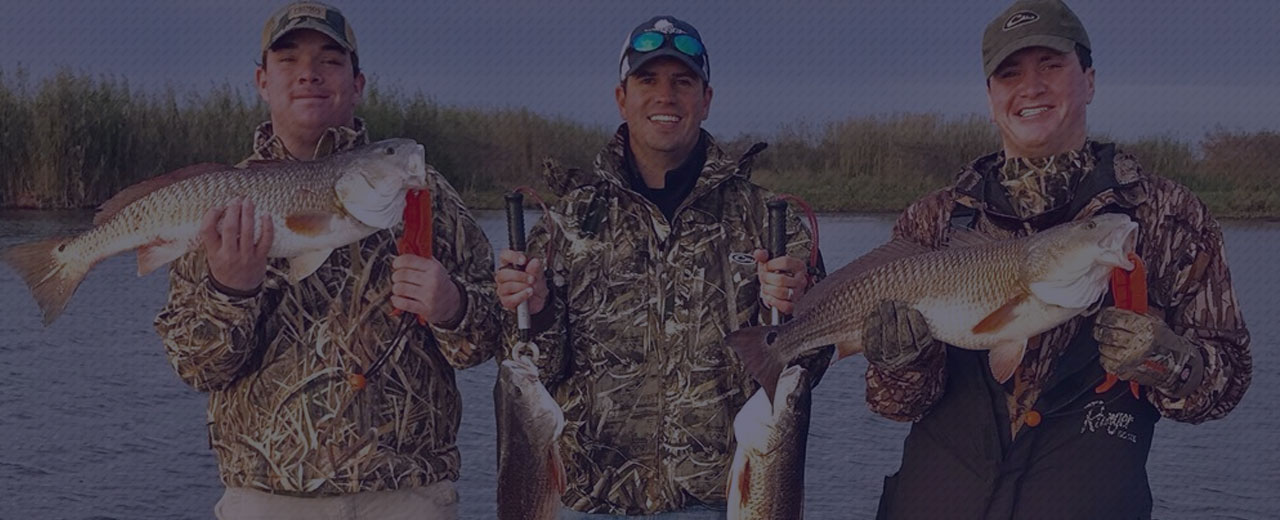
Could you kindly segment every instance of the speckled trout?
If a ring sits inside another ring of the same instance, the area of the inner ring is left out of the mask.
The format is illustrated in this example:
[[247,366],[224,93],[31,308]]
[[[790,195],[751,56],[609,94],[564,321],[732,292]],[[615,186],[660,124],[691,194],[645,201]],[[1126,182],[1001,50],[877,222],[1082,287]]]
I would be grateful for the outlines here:
[[922,313],[934,338],[965,349],[988,350],[991,372],[998,381],[1007,382],[1021,362],[1028,339],[1099,306],[1113,268],[1133,269],[1128,253],[1133,251],[1137,240],[1137,224],[1123,214],[1106,214],[1068,223],[1026,237],[997,241],[974,231],[954,229],[948,248],[933,250],[905,240],[894,240],[854,261],[822,281],[797,302],[794,320],[779,326],[746,328],[732,333],[725,339],[738,353],[749,371],[772,395],[780,372],[791,360],[826,345],[836,344],[839,359],[863,351],[862,332],[866,316],[882,301],[901,301]]
[[[42,311],[45,325],[55,320],[90,269],[106,257],[136,249],[140,277],[199,246],[198,230],[205,211],[240,199],[253,201],[258,216],[269,215],[275,231],[269,256],[289,258],[289,281],[295,283],[315,271],[333,250],[401,222],[406,190],[426,187],[427,168],[422,145],[410,139],[390,139],[312,162],[273,161],[253,163],[244,168],[209,163],[199,164],[153,178],[125,189],[99,207],[91,229],[77,236],[55,238],[12,247],[0,254],[1,258],[20,273]],[[261,235],[262,225],[254,224],[255,238]]]
[[537,369],[527,358],[506,359],[501,363],[494,393],[498,440],[497,513],[498,520],[555,520],[561,508],[561,497],[567,486],[566,475],[558,443],[565,426],[565,418],[562,410],[539,380]]
[[804,506],[804,473],[811,404],[810,378],[804,367],[790,366],[781,374],[772,404],[761,388],[748,400],[735,417],[734,426],[736,448],[730,472],[727,514],[728,520],[743,520],[802,519]]

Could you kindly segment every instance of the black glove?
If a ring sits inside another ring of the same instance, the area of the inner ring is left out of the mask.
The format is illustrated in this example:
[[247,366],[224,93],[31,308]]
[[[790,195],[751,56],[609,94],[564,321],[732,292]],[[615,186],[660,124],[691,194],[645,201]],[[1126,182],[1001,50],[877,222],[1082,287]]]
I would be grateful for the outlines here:
[[870,363],[887,370],[896,370],[908,365],[920,358],[922,353],[936,349],[939,343],[933,338],[923,314],[903,302],[883,301],[865,319],[863,333],[864,354]]

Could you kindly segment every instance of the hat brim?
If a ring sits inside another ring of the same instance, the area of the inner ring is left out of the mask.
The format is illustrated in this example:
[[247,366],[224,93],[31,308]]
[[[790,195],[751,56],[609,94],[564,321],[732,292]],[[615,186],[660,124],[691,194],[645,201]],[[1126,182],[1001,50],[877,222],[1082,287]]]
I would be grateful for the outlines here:
[[676,49],[668,47],[663,47],[658,49],[644,54],[632,53],[628,57],[630,61],[630,67],[627,72],[621,79],[625,81],[626,77],[641,69],[646,64],[655,59],[662,57],[672,57],[677,59],[687,66],[706,82],[709,83],[709,79],[701,66],[689,56]]
[[1074,52],[1076,42],[1068,38],[1051,35],[1032,35],[1018,39],[1003,47],[994,55],[992,60],[984,64],[985,77],[990,78],[998,66],[1010,56],[1023,49],[1033,47],[1046,47],[1062,53]]
[[346,41],[345,36],[337,34],[332,27],[318,20],[311,19],[307,19],[299,22],[288,29],[274,36],[267,45],[267,47],[264,51],[269,49],[277,43],[282,38],[286,35],[299,30],[305,29],[317,31],[332,39],[336,43],[350,53],[354,53],[355,49]]

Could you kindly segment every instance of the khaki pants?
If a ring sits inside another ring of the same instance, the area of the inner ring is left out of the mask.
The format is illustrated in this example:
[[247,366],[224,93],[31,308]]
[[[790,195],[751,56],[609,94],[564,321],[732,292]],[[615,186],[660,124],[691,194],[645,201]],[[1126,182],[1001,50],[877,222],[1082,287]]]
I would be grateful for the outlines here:
[[362,520],[366,519],[407,520],[456,520],[458,516],[458,495],[453,481],[444,480],[425,487],[311,498],[303,498],[271,494],[247,488],[228,488],[213,509],[218,520]]

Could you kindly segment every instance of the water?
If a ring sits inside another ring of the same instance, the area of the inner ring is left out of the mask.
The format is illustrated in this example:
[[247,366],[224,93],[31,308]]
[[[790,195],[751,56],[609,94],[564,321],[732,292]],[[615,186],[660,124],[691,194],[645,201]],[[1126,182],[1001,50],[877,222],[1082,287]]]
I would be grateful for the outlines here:
[[[166,278],[160,273],[137,279],[133,255],[121,255],[104,261],[92,271],[56,325],[43,329],[36,306],[14,272],[0,267],[0,520],[116,518],[125,519],[208,518],[222,490],[204,429],[206,397],[184,385],[171,370],[151,323],[165,298]],[[1273,266],[1280,255],[1280,223],[1224,223],[1235,286],[1253,336],[1254,384],[1237,409],[1227,419],[1194,426],[1165,421],[1159,423],[1149,465],[1157,519],[1263,519],[1280,517],[1280,458],[1274,441],[1280,422],[1280,359],[1274,347],[1280,338],[1280,325],[1269,318],[1280,303],[1280,271]],[[907,426],[876,417],[864,407],[863,358],[854,356],[833,366],[815,393],[807,472],[808,518],[872,518],[884,476],[896,471]],[[459,440],[464,466],[459,484],[463,519],[493,518],[495,465],[491,392],[496,370],[492,363],[458,373],[464,404]],[[823,252],[828,266],[840,266],[887,239],[892,218],[887,216],[830,215],[820,218]],[[4,212],[0,214],[0,247],[87,228],[88,214],[81,212]],[[505,222],[499,212],[478,212],[479,221],[494,242],[505,243]]]

